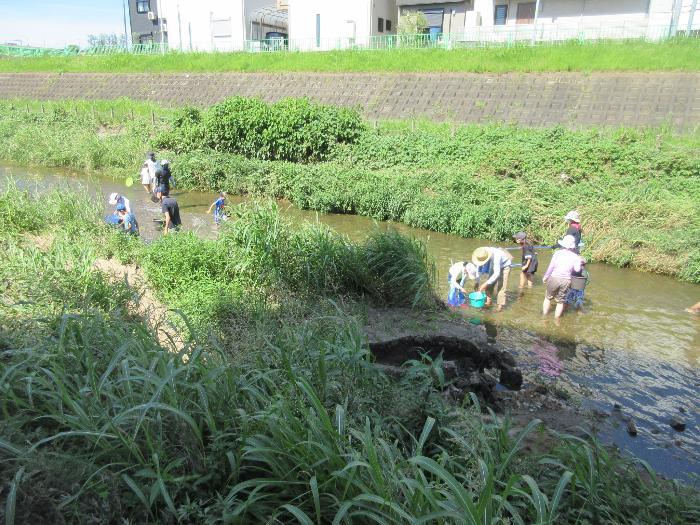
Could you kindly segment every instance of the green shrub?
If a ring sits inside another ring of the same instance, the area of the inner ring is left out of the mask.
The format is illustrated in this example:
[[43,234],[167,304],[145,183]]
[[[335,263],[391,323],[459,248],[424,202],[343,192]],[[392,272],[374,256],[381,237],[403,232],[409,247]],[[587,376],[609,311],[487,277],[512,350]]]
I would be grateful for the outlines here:
[[355,142],[365,128],[358,113],[353,110],[315,104],[306,99],[285,99],[274,104],[268,104],[258,99],[233,97],[211,107],[202,115],[189,108],[175,116],[172,129],[157,139],[156,144],[160,147],[180,152],[206,147],[218,151],[242,154],[247,157],[270,160],[283,160],[302,162],[321,160],[329,156],[337,145]]

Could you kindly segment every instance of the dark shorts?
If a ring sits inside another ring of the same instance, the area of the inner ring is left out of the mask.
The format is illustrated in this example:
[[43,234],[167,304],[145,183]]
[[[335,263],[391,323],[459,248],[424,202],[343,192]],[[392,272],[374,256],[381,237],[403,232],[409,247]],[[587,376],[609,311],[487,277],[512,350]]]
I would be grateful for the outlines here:
[[161,185],[163,184],[159,185],[158,185],[156,189],[156,193],[166,194],[169,193],[169,187],[166,185]]
[[538,262],[536,258],[533,258],[531,262],[529,267],[524,271],[524,273],[529,274],[535,274],[537,270],[538,266]]
[[550,277],[547,283],[546,298],[550,300],[554,299],[558,303],[563,303],[565,302],[570,288],[571,280],[566,278],[556,277]]

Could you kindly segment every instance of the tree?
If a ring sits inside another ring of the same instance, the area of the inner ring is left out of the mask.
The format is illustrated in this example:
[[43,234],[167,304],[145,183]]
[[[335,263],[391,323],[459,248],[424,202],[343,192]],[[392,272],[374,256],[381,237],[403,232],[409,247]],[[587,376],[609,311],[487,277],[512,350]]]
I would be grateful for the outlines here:
[[426,31],[428,24],[426,16],[422,11],[405,11],[400,17],[397,29],[398,35],[405,35],[420,34]]
[[88,41],[89,47],[108,46],[117,47],[126,47],[127,45],[126,36],[122,34],[116,35],[118,34],[100,34],[98,35],[90,34],[87,39]]

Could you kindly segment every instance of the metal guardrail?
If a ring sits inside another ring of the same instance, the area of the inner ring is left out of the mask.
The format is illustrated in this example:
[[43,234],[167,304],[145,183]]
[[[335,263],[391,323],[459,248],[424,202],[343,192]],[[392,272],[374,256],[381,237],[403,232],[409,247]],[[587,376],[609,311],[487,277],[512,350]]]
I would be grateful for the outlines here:
[[[247,40],[239,44],[231,43],[213,50],[206,44],[199,49],[195,45],[192,51],[239,52],[262,52],[356,50],[434,49],[451,49],[489,47],[504,47],[520,45],[552,45],[574,42],[582,44],[591,43],[635,40],[653,42],[665,41],[669,39],[700,39],[700,28],[689,30],[679,30],[664,26],[649,26],[641,24],[626,24],[622,26],[608,26],[543,24],[534,25],[480,27],[459,33],[386,35],[366,38],[300,39],[275,38],[264,40]],[[95,46],[81,49],[73,45],[62,49],[39,48],[5,45],[0,45],[0,56],[28,57],[49,56],[133,54],[137,55],[162,54],[169,52],[189,52],[172,48],[167,44],[151,43],[126,46]]]

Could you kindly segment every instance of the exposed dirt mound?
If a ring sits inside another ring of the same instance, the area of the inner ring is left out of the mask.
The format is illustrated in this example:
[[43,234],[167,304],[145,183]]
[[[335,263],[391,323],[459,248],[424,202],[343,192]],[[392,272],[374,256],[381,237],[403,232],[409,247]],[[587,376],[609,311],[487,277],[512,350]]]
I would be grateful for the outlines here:
[[115,259],[97,259],[94,263],[95,268],[108,275],[111,279],[125,282],[132,288],[138,292],[138,298],[133,305],[136,312],[144,318],[156,335],[158,341],[163,347],[179,350],[184,347],[184,341],[176,328],[168,319],[168,308],[158,300],[153,292],[147,285],[146,279],[141,269],[134,265],[125,265]]

